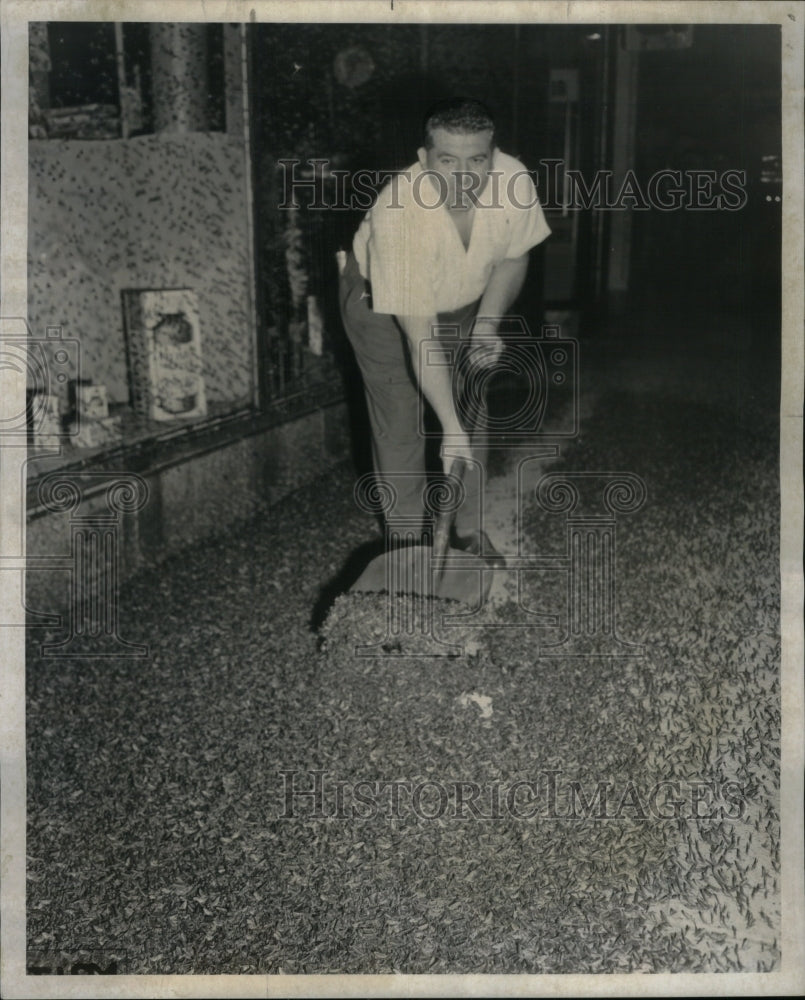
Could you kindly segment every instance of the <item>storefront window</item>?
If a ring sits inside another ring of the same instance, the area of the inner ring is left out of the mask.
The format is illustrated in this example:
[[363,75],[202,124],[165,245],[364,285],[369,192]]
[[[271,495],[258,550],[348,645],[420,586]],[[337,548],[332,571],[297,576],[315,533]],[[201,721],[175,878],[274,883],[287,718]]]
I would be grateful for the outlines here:
[[28,327],[41,378],[29,377],[29,469],[33,475],[152,439],[171,438],[193,426],[257,408],[250,173],[242,94],[243,29],[237,25],[31,24],[28,267]]

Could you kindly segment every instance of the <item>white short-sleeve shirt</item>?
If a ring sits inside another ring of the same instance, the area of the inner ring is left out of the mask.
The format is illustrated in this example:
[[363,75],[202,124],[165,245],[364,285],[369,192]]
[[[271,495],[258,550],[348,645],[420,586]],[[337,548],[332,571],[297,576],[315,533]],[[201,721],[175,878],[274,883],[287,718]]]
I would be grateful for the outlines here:
[[466,250],[434,178],[417,163],[393,178],[383,189],[362,222],[352,244],[361,274],[371,283],[373,311],[395,315],[430,316],[455,310],[481,298],[495,266],[504,260],[520,257],[551,234],[530,176],[520,161],[495,149],[490,176],[476,206],[470,242]]

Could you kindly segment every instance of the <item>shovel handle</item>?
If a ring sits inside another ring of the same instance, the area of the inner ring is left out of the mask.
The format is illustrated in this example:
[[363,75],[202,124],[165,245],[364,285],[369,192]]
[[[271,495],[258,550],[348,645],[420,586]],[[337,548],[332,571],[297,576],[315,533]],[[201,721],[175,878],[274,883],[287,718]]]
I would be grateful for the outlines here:
[[[432,556],[436,570],[436,577],[437,581],[441,579],[444,561],[449,545],[450,533],[458,510],[455,506],[440,513],[437,518],[434,529],[432,548]],[[463,480],[467,464],[464,459],[459,457],[454,460],[449,471],[450,475],[456,477],[460,484]]]
[[[440,513],[437,518],[434,528],[432,548],[432,558],[435,569],[435,582],[439,583],[443,574],[445,559],[449,546],[450,535],[457,512],[457,507]],[[463,482],[467,464],[465,459],[458,457],[453,462],[449,471],[449,475],[457,477],[459,483]],[[465,430],[471,436],[476,429],[480,414],[471,408],[470,413],[474,415],[474,419],[468,421]],[[482,395],[480,401],[480,408],[485,410],[486,404],[485,382],[482,387]]]

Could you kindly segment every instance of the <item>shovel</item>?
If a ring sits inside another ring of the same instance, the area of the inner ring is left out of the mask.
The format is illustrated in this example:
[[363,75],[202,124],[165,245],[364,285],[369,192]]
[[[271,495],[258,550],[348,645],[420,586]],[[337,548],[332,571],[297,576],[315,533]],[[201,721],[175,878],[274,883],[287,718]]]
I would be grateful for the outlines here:
[[[440,512],[435,521],[431,544],[394,544],[387,540],[387,549],[371,561],[350,588],[350,592],[387,592],[392,595],[407,594],[459,601],[472,607],[481,607],[491,588],[493,570],[483,557],[449,546],[449,540],[456,514],[454,506]],[[466,462],[458,457],[451,465],[450,474],[462,482],[466,469]]]

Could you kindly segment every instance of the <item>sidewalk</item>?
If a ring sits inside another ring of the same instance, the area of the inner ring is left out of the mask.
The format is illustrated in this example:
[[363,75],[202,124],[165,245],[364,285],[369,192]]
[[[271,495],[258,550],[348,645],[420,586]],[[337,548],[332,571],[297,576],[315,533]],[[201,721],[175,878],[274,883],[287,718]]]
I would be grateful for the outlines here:
[[[598,409],[599,401],[615,390],[639,397],[663,394],[721,409],[740,425],[754,412],[765,412],[773,422],[779,407],[777,384],[779,377],[773,352],[759,356],[746,320],[734,317],[714,317],[708,322],[686,327],[672,314],[659,314],[650,321],[635,314],[620,322],[613,320],[593,338],[579,343],[578,434],[570,438],[554,438],[551,432],[572,422],[568,407],[560,419],[540,427],[540,434],[509,449],[488,481],[484,519],[486,531],[503,554],[512,557],[524,551],[522,515],[534,486],[543,474],[560,466],[577,438],[583,437],[592,421],[606,418]],[[497,572],[488,599],[494,607],[516,599],[516,584],[513,573]],[[553,444],[557,451],[556,457],[537,458],[541,446]],[[605,465],[591,471],[631,472]],[[525,463],[528,474],[518,478],[518,469]]]
[[[618,618],[628,639],[645,645],[642,656],[557,657],[541,653],[545,629],[482,629],[474,655],[438,657],[355,656],[355,629],[376,624],[384,605],[356,596],[322,648],[311,623],[348,557],[378,529],[352,502],[353,472],[343,468],[216,541],[194,546],[124,588],[119,618],[125,639],[149,646],[145,659],[39,657],[42,630],[32,630],[28,666],[28,937],[30,953],[44,964],[51,952],[119,957],[120,973],[186,973],[762,971],[779,965],[779,583],[774,385],[758,379],[756,361],[739,348],[690,354],[690,342],[670,335],[665,341],[582,346],[582,434],[562,452],[562,470],[633,472],[649,485],[649,501],[625,522],[619,537]],[[517,551],[515,456],[490,483],[489,527]],[[727,811],[737,803],[723,789],[729,778],[744,796],[741,816],[700,821],[689,815],[695,789],[705,783]],[[519,529],[529,552],[562,537],[529,502]],[[529,608],[560,611],[565,588],[532,575],[525,596]],[[656,789],[670,778],[679,783],[680,816]],[[494,609],[505,615],[512,582],[502,573]],[[598,818],[601,783],[612,782],[611,814]],[[379,791],[391,781],[403,797],[396,812]],[[550,774],[562,776],[560,800],[550,807]],[[465,801],[477,785],[476,811]]]

